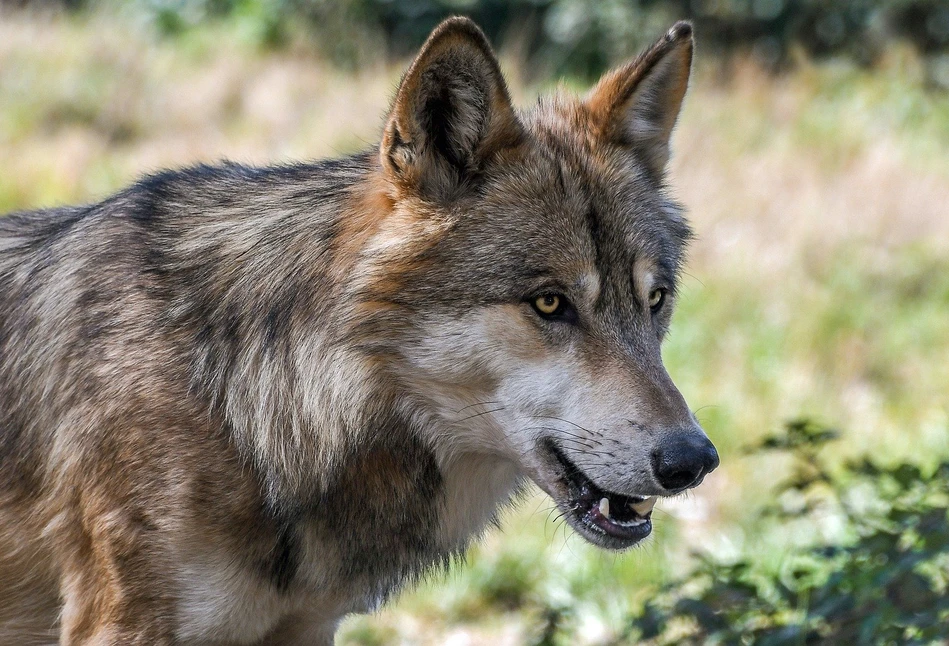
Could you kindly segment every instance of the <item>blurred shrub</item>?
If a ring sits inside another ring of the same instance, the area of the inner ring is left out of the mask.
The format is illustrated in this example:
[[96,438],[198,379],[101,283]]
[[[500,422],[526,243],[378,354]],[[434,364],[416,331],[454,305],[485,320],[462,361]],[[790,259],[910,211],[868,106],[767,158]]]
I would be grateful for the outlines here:
[[544,570],[537,554],[532,554],[519,550],[504,552],[484,563],[480,563],[472,569],[469,581],[469,589],[451,604],[453,619],[462,621],[469,620],[492,613],[519,611],[536,603],[537,592],[542,583]]
[[[795,47],[814,57],[845,56],[867,66],[873,63],[889,41],[899,38],[912,43],[923,55],[945,58],[949,48],[949,2],[940,0],[708,0],[128,0],[123,10],[149,14],[159,32],[174,35],[197,23],[234,18],[250,26],[263,45],[280,45],[289,30],[304,30],[330,59],[351,67],[379,54],[405,55],[414,51],[437,22],[449,15],[464,14],[473,17],[494,41],[509,45],[522,55],[533,75],[562,74],[587,77],[599,74],[610,63],[633,54],[676,19],[692,18],[701,36],[703,48],[725,55],[747,51],[775,70],[788,63]],[[0,4],[27,5],[112,6],[109,0],[0,0]]]
[[837,434],[805,421],[790,424],[785,435],[767,439],[757,450],[789,452],[796,460],[793,476],[779,487],[776,505],[765,512],[766,520],[787,526],[804,523],[817,536],[828,523],[841,523],[841,540],[797,549],[786,555],[784,572],[769,575],[760,571],[751,557],[727,564],[705,557],[688,577],[664,587],[631,622],[621,643],[634,640],[654,644],[744,643],[767,644],[946,644],[949,632],[949,460],[930,472],[910,463],[883,466],[869,459],[856,460],[833,472],[821,459],[819,448]]
[[[750,449],[753,459],[779,451],[793,459],[789,477],[775,486],[774,504],[759,512],[756,523],[764,532],[795,536],[778,566],[768,565],[752,544],[742,557],[730,561],[698,555],[690,574],[647,595],[647,600],[606,643],[617,645],[742,644],[793,646],[801,644],[949,644],[949,459],[927,469],[911,463],[884,463],[867,457],[833,465],[823,457],[823,446],[839,437],[835,430],[804,420],[788,423],[784,433],[770,437]],[[471,580],[470,591],[455,604],[455,622],[514,610],[531,624],[526,641],[536,646],[559,646],[592,642],[584,632],[582,600],[545,591],[538,562],[528,554],[510,554],[482,565]]]

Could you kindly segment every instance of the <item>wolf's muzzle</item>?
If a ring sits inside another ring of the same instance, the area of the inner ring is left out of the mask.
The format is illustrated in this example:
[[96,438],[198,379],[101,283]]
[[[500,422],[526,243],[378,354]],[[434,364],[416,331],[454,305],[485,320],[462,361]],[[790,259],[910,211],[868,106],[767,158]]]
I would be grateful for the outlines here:
[[719,465],[719,456],[713,444],[703,433],[691,431],[686,433],[681,433],[663,442],[659,449],[654,452],[652,458],[654,475],[661,486],[671,492],[681,491],[698,485],[704,477]]

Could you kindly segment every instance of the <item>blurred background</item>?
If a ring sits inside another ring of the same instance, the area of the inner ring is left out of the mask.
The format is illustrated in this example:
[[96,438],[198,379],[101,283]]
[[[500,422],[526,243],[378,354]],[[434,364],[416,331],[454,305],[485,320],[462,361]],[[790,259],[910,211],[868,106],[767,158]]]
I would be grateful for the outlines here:
[[534,493],[455,568],[394,601],[377,615],[347,619],[336,641],[346,644],[896,643],[949,643],[949,83],[949,1],[945,0],[340,0],[60,0],[0,0],[0,212],[99,199],[152,170],[226,158],[259,165],[348,154],[374,144],[401,70],[436,22],[450,14],[466,14],[478,21],[497,45],[514,95],[521,106],[559,85],[581,93],[609,66],[630,57],[680,17],[694,20],[698,45],[693,83],[676,133],[670,180],[698,232],[665,354],[668,369],[722,454],[722,467],[689,497],[661,502],[654,515],[655,534],[645,545],[621,556],[596,551],[564,527],[547,499]]

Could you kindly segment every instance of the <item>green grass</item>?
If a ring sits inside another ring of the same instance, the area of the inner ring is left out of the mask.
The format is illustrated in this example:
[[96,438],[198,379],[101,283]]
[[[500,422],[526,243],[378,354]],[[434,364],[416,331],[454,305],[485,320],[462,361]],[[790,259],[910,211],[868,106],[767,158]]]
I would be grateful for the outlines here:
[[[676,137],[671,180],[698,233],[665,354],[668,369],[722,453],[722,467],[688,499],[662,504],[656,514],[656,535],[644,546],[622,556],[596,551],[549,517],[550,503],[537,493],[504,519],[503,532],[492,531],[461,566],[402,596],[377,615],[347,619],[339,639],[343,644],[444,643],[451,637],[474,643],[543,643],[545,628],[564,624],[588,643],[605,643],[622,629],[623,618],[671,576],[687,571],[691,550],[722,555],[752,553],[761,569],[779,571],[788,545],[807,536],[762,523],[754,511],[767,503],[786,463],[779,458],[746,457],[741,448],[801,416],[816,418],[847,432],[833,448],[832,460],[864,453],[931,464],[949,454],[949,117],[949,97],[926,90],[917,61],[895,50],[875,73],[840,65],[811,67],[774,79],[741,62],[726,83],[704,64],[700,63]],[[321,62],[305,44],[292,42],[275,53],[256,48],[239,23],[190,30],[182,38],[162,38],[130,22],[103,15],[49,18],[6,14],[0,28],[0,211],[96,200],[153,169],[226,158],[262,163],[349,153],[374,141],[401,66],[392,64],[347,75]],[[526,104],[539,90],[515,82],[513,92]]]

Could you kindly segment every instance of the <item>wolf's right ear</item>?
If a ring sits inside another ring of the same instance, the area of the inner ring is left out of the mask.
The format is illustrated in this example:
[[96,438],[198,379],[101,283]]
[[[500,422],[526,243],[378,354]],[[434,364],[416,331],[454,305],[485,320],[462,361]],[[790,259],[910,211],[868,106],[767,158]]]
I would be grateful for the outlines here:
[[401,82],[384,130],[380,151],[382,166],[396,184],[432,199],[447,200],[472,181],[497,152],[517,145],[523,137],[523,131],[516,116],[497,60],[486,38],[479,28],[469,19],[456,17],[444,21],[433,31]]

